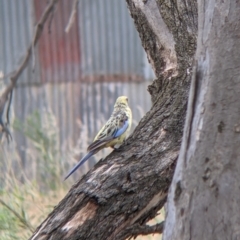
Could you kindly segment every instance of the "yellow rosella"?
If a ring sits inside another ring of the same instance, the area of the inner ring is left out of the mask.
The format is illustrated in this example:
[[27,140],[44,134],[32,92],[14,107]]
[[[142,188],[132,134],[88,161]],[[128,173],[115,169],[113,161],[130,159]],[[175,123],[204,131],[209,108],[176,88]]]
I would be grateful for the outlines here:
[[117,98],[112,115],[106,123],[101,129],[94,139],[94,141],[89,145],[87,150],[88,152],[79,162],[68,174],[65,178],[65,180],[74,172],[85,162],[93,155],[95,154],[100,150],[107,147],[112,147],[121,145],[127,136],[130,130],[132,122],[132,114],[131,110],[128,105],[128,98],[125,96],[121,96]]

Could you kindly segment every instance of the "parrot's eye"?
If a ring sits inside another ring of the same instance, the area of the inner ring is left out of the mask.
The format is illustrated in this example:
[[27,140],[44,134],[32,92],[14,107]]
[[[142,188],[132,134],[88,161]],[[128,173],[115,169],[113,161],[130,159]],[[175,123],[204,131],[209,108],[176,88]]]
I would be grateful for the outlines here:
[[128,98],[126,98],[126,101],[128,101]]

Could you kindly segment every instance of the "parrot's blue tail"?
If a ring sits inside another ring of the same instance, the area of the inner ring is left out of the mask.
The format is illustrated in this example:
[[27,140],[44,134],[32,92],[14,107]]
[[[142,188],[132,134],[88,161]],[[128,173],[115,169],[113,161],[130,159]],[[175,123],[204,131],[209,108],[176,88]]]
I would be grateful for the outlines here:
[[87,153],[79,162],[68,174],[65,178],[64,181],[73,173],[83,164],[93,155],[97,152],[95,151],[91,151]]

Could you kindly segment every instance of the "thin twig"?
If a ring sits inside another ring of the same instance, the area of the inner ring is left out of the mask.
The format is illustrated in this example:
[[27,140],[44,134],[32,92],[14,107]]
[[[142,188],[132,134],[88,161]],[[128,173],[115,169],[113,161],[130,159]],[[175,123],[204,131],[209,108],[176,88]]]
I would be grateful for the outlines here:
[[158,234],[159,234],[163,233],[164,225],[164,221],[162,221],[162,222],[152,226],[147,225],[143,225],[135,224],[130,227],[129,227],[125,229],[119,234],[118,233],[117,239],[121,240],[125,239],[129,238],[127,239],[135,238],[140,235]]
[[25,220],[27,219],[25,219],[18,213],[12,208],[8,205],[1,199],[0,198],[0,203],[5,207],[17,217],[23,225],[27,227],[32,233],[34,232],[34,228]]
[[68,33],[73,24],[74,23],[77,11],[78,4],[79,0],[75,0],[73,4],[71,14],[67,25],[65,29],[65,32]]

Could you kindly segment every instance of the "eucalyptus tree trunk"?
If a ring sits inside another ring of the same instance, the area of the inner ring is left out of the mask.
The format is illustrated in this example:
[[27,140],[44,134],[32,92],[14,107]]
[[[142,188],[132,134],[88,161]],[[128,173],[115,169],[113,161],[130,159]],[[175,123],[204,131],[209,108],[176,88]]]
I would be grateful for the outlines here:
[[161,0],[126,0],[131,14],[133,18],[149,60],[152,65],[157,77],[148,88],[152,98],[152,108],[144,117],[119,151],[114,151],[107,157],[99,162],[73,186],[61,202],[54,209],[38,228],[30,239],[49,239],[53,240],[66,239],[125,239],[132,236],[154,232],[161,232],[163,225],[157,225],[152,228],[147,227],[146,222],[157,214],[158,210],[162,208],[166,200],[179,152],[183,132],[189,88],[192,72],[192,64],[196,46],[197,22],[197,6],[195,0],[176,1]]
[[240,239],[240,0],[216,0],[198,0],[199,14],[199,26],[196,68],[190,93],[188,108],[188,112],[182,145],[168,201],[168,213],[165,226],[164,239],[168,240],[189,239],[203,240],[208,239],[215,240],[224,239]]

